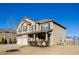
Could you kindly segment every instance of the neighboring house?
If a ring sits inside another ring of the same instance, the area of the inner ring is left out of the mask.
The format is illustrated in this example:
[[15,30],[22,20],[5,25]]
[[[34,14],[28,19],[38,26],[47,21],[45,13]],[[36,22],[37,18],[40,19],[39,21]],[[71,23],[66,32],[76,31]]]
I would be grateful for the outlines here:
[[74,40],[74,38],[69,36],[66,36],[66,40]]
[[73,43],[74,42],[74,38],[69,36],[66,36],[66,44],[70,44],[69,45]]
[[74,37],[66,36],[66,44],[71,45],[75,45],[75,44],[79,45],[79,42],[78,37]]
[[50,45],[51,47],[51,45],[60,43],[64,43],[66,34],[65,35],[66,31],[66,28],[65,27],[61,25],[56,22],[49,19],[45,19],[44,21],[35,21],[31,19],[28,17],[24,17],[23,20],[24,21],[22,21],[18,24],[17,31],[17,44],[20,45],[30,45],[32,42],[33,44],[36,43],[38,45],[42,45],[44,41],[48,41],[48,45]]
[[10,29],[4,30],[5,29],[0,29],[0,43],[4,44],[15,43],[16,43],[16,32],[14,30]]

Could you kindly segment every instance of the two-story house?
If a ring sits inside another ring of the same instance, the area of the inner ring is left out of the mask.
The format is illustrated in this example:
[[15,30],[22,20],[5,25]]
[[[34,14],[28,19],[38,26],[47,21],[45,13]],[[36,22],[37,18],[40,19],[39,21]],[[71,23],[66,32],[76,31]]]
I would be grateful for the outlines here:
[[38,21],[32,20],[32,19],[28,17],[24,17],[22,21],[18,24],[17,29],[17,44],[20,45],[30,45],[32,42],[33,44],[36,43],[38,45],[42,45],[44,41],[48,41],[49,46],[52,46],[53,44],[64,43],[65,38],[66,34],[65,33],[66,29],[65,31],[66,28],[58,23],[52,20],[48,19],[46,19],[42,21]]

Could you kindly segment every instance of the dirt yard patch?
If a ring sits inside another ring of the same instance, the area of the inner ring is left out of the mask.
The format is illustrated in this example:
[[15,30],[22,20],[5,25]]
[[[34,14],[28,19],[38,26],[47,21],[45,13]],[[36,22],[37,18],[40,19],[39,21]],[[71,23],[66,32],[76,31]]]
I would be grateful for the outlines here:
[[[12,45],[14,44],[10,45],[0,45],[0,55],[79,55],[79,46],[70,45],[60,46],[56,45],[49,47],[39,47],[27,46],[23,46],[23,47],[15,45],[17,44]],[[18,49],[18,51],[10,52],[6,52],[7,50],[11,50],[12,49]]]

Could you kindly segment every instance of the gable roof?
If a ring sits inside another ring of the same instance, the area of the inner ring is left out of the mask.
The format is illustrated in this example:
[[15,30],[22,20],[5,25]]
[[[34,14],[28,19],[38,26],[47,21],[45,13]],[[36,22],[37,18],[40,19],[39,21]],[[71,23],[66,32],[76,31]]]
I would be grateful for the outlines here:
[[55,20],[49,19],[44,19],[44,20],[39,23],[41,23],[52,22],[65,29],[67,28],[63,26],[57,22],[53,21]]
[[28,19],[36,23],[39,22],[35,20],[30,18],[31,17],[26,16],[22,19]]
[[53,22],[54,23],[65,29],[67,28],[65,27],[57,22],[56,22],[52,20]]
[[38,23],[38,21],[34,20],[27,16],[24,16],[20,22],[18,23],[17,28],[18,26],[21,22],[26,21],[25,19],[28,19],[36,23]]
[[[26,16],[22,18],[24,19],[21,21],[25,21],[23,20],[28,19],[36,23],[43,23],[48,22],[52,22],[65,29],[67,28],[63,26],[57,22],[53,21],[55,20],[49,19],[44,19],[43,21],[39,21],[29,18],[31,17]],[[19,22],[18,26],[20,24]]]

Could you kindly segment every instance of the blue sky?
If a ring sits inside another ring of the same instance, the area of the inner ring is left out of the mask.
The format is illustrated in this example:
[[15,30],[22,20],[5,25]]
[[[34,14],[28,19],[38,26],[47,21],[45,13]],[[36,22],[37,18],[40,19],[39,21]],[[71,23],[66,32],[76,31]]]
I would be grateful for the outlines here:
[[4,29],[9,28],[11,28],[16,29],[17,25],[22,19],[25,15],[26,16],[31,17],[31,18],[36,20],[40,20],[48,18],[52,19],[57,22],[66,27],[67,29],[67,35],[71,36],[75,36],[73,35],[78,36],[79,36],[79,4],[63,4],[65,3],[61,4],[57,4],[53,3],[49,4],[26,4],[28,3],[24,4],[13,4],[9,3],[11,4],[0,4],[0,28],[6,28]]

